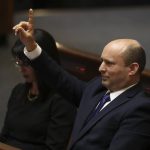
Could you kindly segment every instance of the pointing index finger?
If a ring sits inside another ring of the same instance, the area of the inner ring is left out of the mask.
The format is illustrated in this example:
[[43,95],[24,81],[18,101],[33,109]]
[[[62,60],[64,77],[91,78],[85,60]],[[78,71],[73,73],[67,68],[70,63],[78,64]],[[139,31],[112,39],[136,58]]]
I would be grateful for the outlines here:
[[29,9],[29,21],[28,19],[29,24],[33,25],[33,10],[31,9]]

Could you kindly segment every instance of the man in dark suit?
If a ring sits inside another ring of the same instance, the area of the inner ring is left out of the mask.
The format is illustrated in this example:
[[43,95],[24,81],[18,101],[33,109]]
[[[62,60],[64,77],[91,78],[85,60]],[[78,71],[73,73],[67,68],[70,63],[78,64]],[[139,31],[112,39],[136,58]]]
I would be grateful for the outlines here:
[[[29,10],[29,22],[21,22],[13,28],[15,32],[20,38],[26,47],[24,52],[28,58],[32,60],[32,65],[43,79],[48,86],[52,85],[63,95],[69,100],[73,101],[79,108],[68,149],[73,150],[150,150],[150,99],[145,94],[140,82],[141,73],[144,68],[146,60],[144,50],[137,40],[129,39],[119,39],[112,41],[105,46],[101,55],[101,60],[102,62],[99,68],[102,77],[97,77],[87,83],[79,80],[75,77],[67,73],[50,59],[45,54],[34,40],[33,33],[33,11]],[[108,101],[102,104],[107,99]]]

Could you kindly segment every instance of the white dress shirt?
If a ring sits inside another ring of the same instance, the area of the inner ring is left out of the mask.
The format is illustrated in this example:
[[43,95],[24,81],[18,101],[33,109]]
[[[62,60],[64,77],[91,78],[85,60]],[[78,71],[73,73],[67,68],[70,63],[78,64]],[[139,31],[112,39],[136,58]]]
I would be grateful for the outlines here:
[[[102,108],[101,110],[104,108],[116,98],[121,94],[127,90],[128,89],[137,84],[134,84],[130,86],[120,90],[114,92],[110,92],[110,101],[106,102]],[[108,90],[107,92],[109,92]]]

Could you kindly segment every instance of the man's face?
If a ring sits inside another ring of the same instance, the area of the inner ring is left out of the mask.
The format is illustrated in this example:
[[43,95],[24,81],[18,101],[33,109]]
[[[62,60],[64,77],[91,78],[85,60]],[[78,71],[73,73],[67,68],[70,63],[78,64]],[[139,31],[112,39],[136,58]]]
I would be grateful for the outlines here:
[[104,49],[102,53],[101,58],[102,62],[99,68],[99,70],[101,74],[102,79],[102,83],[105,87],[111,91],[116,91],[124,88],[130,85],[129,80],[129,75],[130,67],[125,65],[122,55],[121,49],[120,51],[119,48],[121,47],[114,45],[107,45]]

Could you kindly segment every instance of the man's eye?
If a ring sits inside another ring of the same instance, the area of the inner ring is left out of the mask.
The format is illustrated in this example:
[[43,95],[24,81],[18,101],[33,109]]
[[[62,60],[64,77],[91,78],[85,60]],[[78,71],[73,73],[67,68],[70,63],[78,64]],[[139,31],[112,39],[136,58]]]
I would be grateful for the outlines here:
[[104,62],[108,65],[114,65],[114,63],[109,61]]

